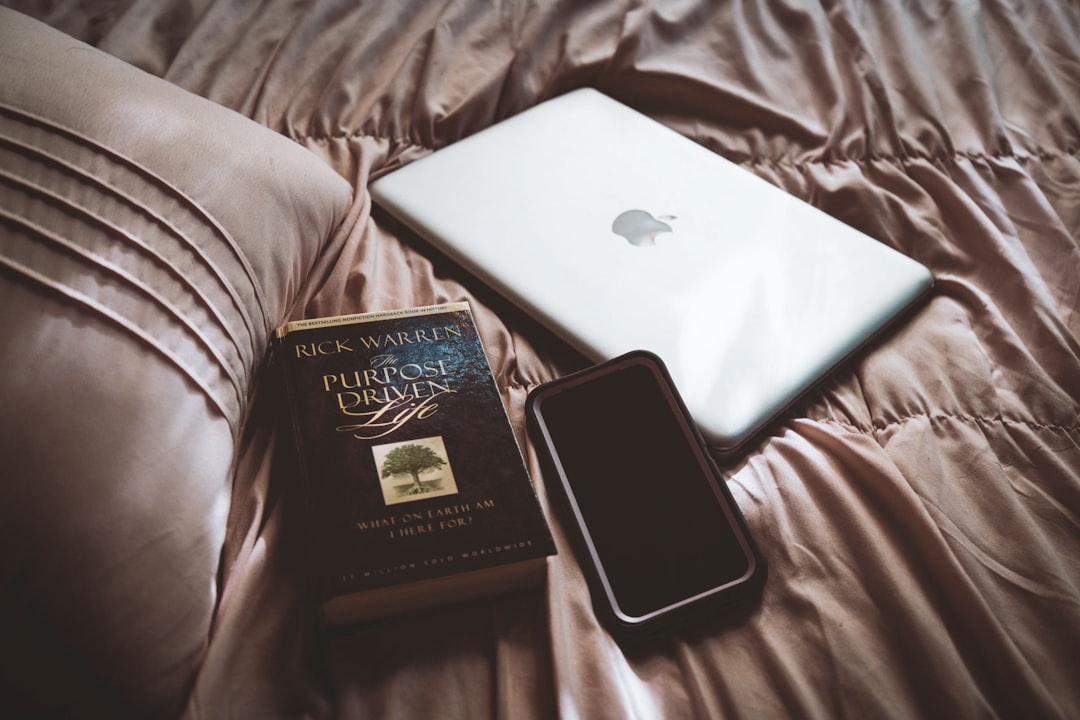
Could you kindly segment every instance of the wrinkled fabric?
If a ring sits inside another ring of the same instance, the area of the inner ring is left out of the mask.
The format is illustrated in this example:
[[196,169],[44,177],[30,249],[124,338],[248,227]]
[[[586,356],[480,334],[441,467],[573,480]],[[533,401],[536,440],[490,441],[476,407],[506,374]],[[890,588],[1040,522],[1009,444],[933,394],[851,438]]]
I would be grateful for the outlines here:
[[598,626],[559,516],[550,512],[560,547],[546,592],[392,621],[343,637],[319,638],[301,604],[297,501],[267,398],[242,447],[222,558],[220,607],[188,709],[189,717],[913,717],[1076,717],[1080,707],[1080,314],[1080,9],[1062,3],[660,2],[480,2],[320,3],[138,0],[89,5],[66,1],[26,10],[120,58],[240,112],[310,148],[356,188],[351,233],[341,249],[323,258],[293,315],[310,316],[468,299],[546,508],[545,480],[522,425],[527,390],[583,363],[561,342],[371,208],[367,181],[573,87],[594,86],[928,266],[938,279],[934,297],[904,324],[830,377],[724,473],[771,567],[757,612],[733,627],[718,620],[663,637],[640,653],[625,652]]

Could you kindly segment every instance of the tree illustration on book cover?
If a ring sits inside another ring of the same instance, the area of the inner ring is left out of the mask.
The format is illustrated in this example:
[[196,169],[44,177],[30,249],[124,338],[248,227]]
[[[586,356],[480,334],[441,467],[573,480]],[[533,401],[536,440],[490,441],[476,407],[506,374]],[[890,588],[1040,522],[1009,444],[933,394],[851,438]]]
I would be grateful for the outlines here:
[[448,495],[456,494],[458,490],[441,435],[434,437],[373,446],[372,450],[381,480],[384,501],[387,505]]

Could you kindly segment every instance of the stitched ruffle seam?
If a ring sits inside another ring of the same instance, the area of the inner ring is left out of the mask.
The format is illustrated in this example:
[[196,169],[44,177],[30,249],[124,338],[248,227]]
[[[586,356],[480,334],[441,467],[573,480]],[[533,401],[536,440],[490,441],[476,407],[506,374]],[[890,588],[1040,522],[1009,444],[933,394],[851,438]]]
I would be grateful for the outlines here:
[[[900,166],[913,162],[937,162],[1013,160],[1020,162],[1061,160],[1065,159],[1080,160],[1080,145],[1076,148],[1056,149],[1041,148],[1028,153],[1005,152],[956,151],[949,153],[916,153],[900,154],[876,153],[860,157],[834,156],[811,159],[752,157],[739,158],[737,153],[730,153],[728,159],[745,166],[801,167],[885,163]],[[432,146],[405,139],[386,137],[364,132],[353,132],[344,134],[324,136],[311,134],[305,135],[289,134],[290,139],[302,144],[310,142],[324,144],[366,138],[388,143],[396,148],[413,148],[433,152],[445,146]]]

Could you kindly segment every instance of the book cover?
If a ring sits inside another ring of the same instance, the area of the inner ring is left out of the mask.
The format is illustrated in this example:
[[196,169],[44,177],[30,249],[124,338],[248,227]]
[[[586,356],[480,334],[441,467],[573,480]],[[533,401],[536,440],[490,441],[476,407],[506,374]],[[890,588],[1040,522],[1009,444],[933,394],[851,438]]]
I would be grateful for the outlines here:
[[325,624],[338,626],[542,582],[554,544],[494,380],[467,303],[298,321],[279,328],[275,336],[308,502],[308,528],[315,590]]

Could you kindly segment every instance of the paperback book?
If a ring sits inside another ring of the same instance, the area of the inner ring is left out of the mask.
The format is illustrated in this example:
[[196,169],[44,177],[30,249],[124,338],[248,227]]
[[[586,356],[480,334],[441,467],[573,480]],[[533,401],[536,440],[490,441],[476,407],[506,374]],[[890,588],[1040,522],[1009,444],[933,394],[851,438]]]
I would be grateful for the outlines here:
[[340,626],[542,583],[546,575],[546,560],[556,549],[493,377],[467,303],[453,304],[290,322],[275,333],[275,346],[284,381],[306,494],[314,589],[324,625]]

